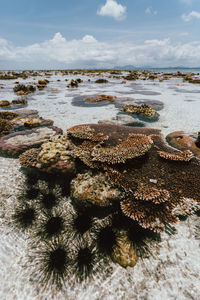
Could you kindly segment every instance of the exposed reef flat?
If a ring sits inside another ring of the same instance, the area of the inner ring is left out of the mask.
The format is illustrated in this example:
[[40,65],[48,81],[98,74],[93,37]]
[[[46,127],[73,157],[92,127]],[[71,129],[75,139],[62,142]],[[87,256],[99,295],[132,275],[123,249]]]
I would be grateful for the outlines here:
[[[26,86],[19,93],[26,93],[27,108],[22,110],[17,106],[14,110],[7,107],[0,108],[0,119],[6,121],[12,131],[11,135],[24,134],[21,130],[28,127],[25,132],[47,130],[48,120],[64,130],[57,129],[54,135],[38,142],[36,135],[35,142],[25,135],[30,141],[28,148],[24,148],[19,160],[0,156],[1,244],[0,250],[1,262],[1,299],[90,299],[92,294],[92,299],[137,299],[139,294],[142,299],[197,299],[199,292],[199,208],[199,149],[198,77],[194,74],[168,74],[144,71],[83,71],[13,72],[1,74],[2,94],[0,101],[6,99],[10,103],[17,98],[13,89],[17,84]],[[149,125],[146,121],[140,122],[129,114],[127,120],[121,110],[127,104],[136,105],[148,104],[152,109],[159,110],[159,119]],[[82,104],[87,102],[87,106],[73,106],[73,97],[80,97]],[[9,131],[1,130],[3,140],[10,136]],[[118,126],[129,122],[142,127]],[[33,86],[30,93],[26,92],[27,86]],[[189,103],[191,92],[195,101]],[[99,79],[103,79],[101,84],[95,82]],[[181,129],[185,132],[174,132]]]

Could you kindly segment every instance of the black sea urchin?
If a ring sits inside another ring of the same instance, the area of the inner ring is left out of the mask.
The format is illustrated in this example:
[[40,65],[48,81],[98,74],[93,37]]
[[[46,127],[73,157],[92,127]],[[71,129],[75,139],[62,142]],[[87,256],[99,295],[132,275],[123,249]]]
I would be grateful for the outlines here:
[[43,193],[41,199],[41,203],[42,207],[49,210],[53,208],[57,203],[57,200],[55,194],[52,192],[48,192],[50,193]]
[[32,226],[34,222],[36,219],[36,213],[35,209],[31,206],[24,204],[26,205],[22,205],[16,208],[14,213],[13,215],[13,219],[16,225],[20,228],[25,230],[26,229]]
[[61,216],[57,214],[58,215],[46,216],[45,218],[42,222],[40,226],[40,228],[37,234],[37,235],[42,237],[45,238],[51,238],[60,234],[64,229],[64,220]]
[[33,254],[32,261],[34,265],[35,271],[32,276],[38,276],[39,281],[44,288],[47,288],[53,286],[58,290],[62,289],[63,286],[68,274],[68,267],[69,263],[68,250],[66,245],[66,241],[62,240],[52,240],[54,241],[44,242],[40,245],[39,245],[35,253]]
[[77,280],[82,282],[83,281],[87,279],[90,275],[93,269],[95,262],[95,256],[94,251],[91,247],[85,246],[79,246],[81,247],[77,247],[74,258],[74,265],[76,269],[77,279]]
[[117,235],[115,231],[111,226],[107,225],[107,226],[102,228],[96,232],[96,236],[97,246],[99,250],[101,253],[110,255],[112,253],[113,247],[116,242]]
[[37,198],[39,194],[39,189],[33,188],[29,188],[31,189],[27,189],[25,193],[25,197],[29,200],[33,200]]
[[79,213],[73,218],[72,222],[72,226],[75,231],[75,234],[79,234],[82,235],[89,230],[92,226],[93,222],[91,216],[90,216],[85,212],[83,213]]

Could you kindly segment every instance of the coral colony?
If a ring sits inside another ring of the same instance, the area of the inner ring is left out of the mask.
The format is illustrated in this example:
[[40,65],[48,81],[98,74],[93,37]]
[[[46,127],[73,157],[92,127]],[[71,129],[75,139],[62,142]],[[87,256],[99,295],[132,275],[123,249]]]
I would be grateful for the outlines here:
[[[180,150],[171,147],[166,143],[157,129],[133,127],[109,124],[89,124],[79,125],[69,128],[65,134],[58,128],[53,126],[53,121],[39,117],[37,111],[23,109],[16,112],[7,111],[13,106],[18,105],[27,106],[26,98],[14,102],[0,101],[0,106],[5,110],[0,113],[0,152],[2,156],[18,157],[25,177],[23,189],[18,195],[18,199],[12,213],[13,224],[25,234],[30,242],[30,249],[27,267],[31,268],[34,276],[45,289],[52,286],[59,290],[65,287],[66,282],[72,286],[76,282],[84,282],[103,269],[110,260],[124,267],[133,267],[141,257],[150,256],[149,241],[159,243],[163,231],[173,235],[176,231],[173,225],[179,221],[196,212],[199,216],[200,206],[200,198],[199,187],[200,169],[198,140],[192,144],[190,138],[181,133],[168,135],[168,141]],[[131,104],[123,107],[123,113],[139,116],[149,121],[154,121],[160,116],[152,107],[146,104],[139,105]],[[19,84],[14,87],[14,91],[17,95],[24,96],[46,88],[50,81],[40,79],[36,86]],[[131,71],[123,80],[150,79],[157,78],[161,81],[169,79],[170,75],[160,75],[143,71]],[[83,97],[83,102],[92,103],[105,101],[110,102],[115,102],[117,97],[102,94],[95,96]],[[83,81],[78,79],[70,81],[68,88],[77,87]],[[184,80],[196,83],[194,78],[183,75]],[[109,80],[99,79],[95,83],[106,84]],[[9,75],[1,75],[13,78],[20,76],[14,73]],[[117,70],[113,75],[121,75]]]

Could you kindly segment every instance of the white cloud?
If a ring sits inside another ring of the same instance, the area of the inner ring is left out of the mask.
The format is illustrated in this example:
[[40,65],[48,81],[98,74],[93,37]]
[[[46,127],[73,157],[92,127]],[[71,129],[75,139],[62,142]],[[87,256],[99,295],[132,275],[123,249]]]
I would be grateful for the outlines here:
[[193,11],[188,14],[187,15],[185,14],[182,15],[182,19],[186,22],[188,22],[192,20],[194,18],[200,19],[200,12],[194,11]]
[[119,4],[114,0],[106,0],[106,1],[105,5],[101,6],[101,7],[97,12],[98,15],[103,16],[112,17],[117,20],[121,20],[125,18],[126,14],[126,7]]
[[155,9],[154,11],[152,7],[147,7],[145,11],[146,14],[158,15],[156,14],[158,13]]
[[38,43],[22,47],[17,47],[13,45],[5,39],[0,39],[0,69],[14,69],[19,68],[23,69],[64,68],[111,68],[117,65],[121,66],[125,65],[144,66],[164,67],[181,65],[191,67],[200,66],[200,41],[195,41],[191,43],[183,43],[173,44],[169,38],[160,40],[156,39],[152,40],[147,40],[140,44],[136,44],[132,41],[123,42],[99,42],[92,35],[87,35],[78,40],[66,40],[60,33],[56,33],[52,39],[44,41],[43,43]]

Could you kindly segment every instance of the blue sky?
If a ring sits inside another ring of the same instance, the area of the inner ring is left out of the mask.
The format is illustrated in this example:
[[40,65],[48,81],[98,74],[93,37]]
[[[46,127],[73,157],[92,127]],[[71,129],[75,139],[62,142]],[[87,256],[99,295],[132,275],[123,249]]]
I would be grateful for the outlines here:
[[112,67],[116,65],[122,65],[131,64],[141,66],[149,65],[162,67],[179,65],[196,67],[200,65],[200,0],[80,0],[16,0],[0,0],[0,69],[9,68],[42,68],[100,67]]

